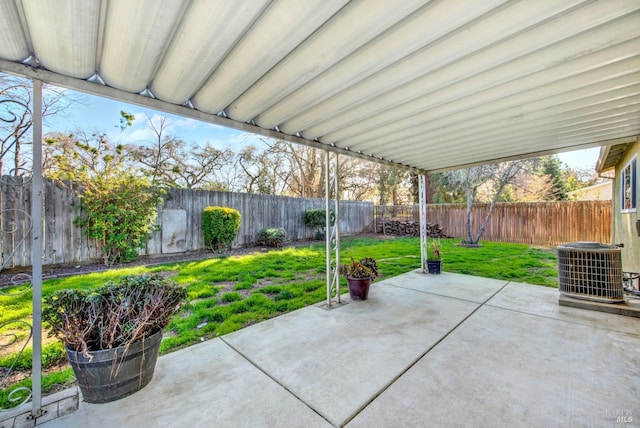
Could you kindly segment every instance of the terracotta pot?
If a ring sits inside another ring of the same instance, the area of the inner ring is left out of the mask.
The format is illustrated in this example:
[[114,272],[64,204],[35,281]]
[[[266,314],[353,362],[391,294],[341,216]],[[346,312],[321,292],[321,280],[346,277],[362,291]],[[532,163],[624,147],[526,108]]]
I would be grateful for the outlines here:
[[370,278],[352,278],[346,277],[349,289],[349,293],[352,300],[366,300],[368,296],[371,280]]

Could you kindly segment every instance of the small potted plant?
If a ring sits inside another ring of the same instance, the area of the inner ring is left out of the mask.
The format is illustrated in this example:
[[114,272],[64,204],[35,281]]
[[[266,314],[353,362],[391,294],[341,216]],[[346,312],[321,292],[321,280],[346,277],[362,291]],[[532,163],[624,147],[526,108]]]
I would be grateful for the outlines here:
[[351,263],[343,265],[341,265],[340,270],[341,274],[344,275],[347,281],[351,300],[367,300],[370,284],[378,275],[378,270],[376,262],[373,258],[364,258],[357,262],[351,257]]
[[437,238],[428,244],[427,249],[427,265],[428,273],[433,274],[440,274],[442,265],[442,255],[440,249],[440,242]]
[[72,289],[60,290],[44,298],[42,318],[48,323],[50,336],[55,336],[64,341],[69,359],[85,401],[92,403],[102,403],[117,400],[138,391],[148,384],[153,376],[163,331],[187,297],[186,289],[169,279],[157,274],[124,276],[119,283],[110,281],[94,290]]

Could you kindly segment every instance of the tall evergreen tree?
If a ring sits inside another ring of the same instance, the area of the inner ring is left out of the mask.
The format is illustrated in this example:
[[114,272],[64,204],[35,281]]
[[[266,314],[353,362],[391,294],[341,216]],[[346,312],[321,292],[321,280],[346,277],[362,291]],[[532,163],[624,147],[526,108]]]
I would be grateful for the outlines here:
[[540,172],[548,176],[552,186],[551,188],[550,195],[553,200],[568,200],[568,195],[567,180],[565,168],[559,158],[555,155],[541,157]]

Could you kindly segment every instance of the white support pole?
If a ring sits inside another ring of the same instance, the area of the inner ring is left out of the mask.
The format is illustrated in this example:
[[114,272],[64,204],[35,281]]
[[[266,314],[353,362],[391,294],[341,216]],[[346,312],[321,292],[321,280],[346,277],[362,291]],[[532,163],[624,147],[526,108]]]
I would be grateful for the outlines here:
[[[326,265],[327,299],[327,308],[331,309],[333,301],[333,293],[335,292],[337,305],[341,303],[340,281],[340,233],[339,222],[340,218],[339,201],[339,184],[338,180],[339,160],[338,154],[335,154],[335,168],[332,176],[331,171],[331,153],[327,149],[325,160],[325,199],[326,221]],[[331,223],[331,207],[332,183],[335,194],[335,198],[333,206],[333,213],[334,217],[333,226]],[[335,264],[332,262],[335,255]]]
[[419,185],[419,205],[420,227],[420,238],[421,260],[421,268],[424,274],[427,272],[426,265],[427,234],[426,201],[425,195],[426,185],[425,175],[419,175],[418,183]]
[[32,113],[33,131],[33,149],[32,194],[31,215],[33,223],[32,232],[32,296],[33,316],[32,371],[32,417],[39,417],[42,412],[42,369],[41,365],[42,347],[42,234],[43,214],[42,167],[42,81],[33,79],[33,109]]
[[335,217],[334,225],[335,237],[334,243],[335,252],[336,268],[334,274],[334,280],[336,288],[336,294],[337,302],[341,304],[340,279],[339,265],[340,261],[340,230],[339,226],[340,222],[340,216],[339,201],[340,197],[339,188],[339,154],[335,153],[334,183],[335,191],[335,201],[334,205]]
[[330,153],[327,149],[325,152],[325,213],[326,211],[325,222],[326,260],[326,277],[327,299],[327,307],[331,309],[332,292],[332,277],[331,258],[332,254],[331,243],[330,201]]

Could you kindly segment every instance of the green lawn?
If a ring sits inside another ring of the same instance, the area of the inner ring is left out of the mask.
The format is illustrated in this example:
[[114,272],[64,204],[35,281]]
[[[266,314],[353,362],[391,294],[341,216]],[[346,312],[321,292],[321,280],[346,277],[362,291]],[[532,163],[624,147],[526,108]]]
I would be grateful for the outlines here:
[[[325,243],[310,246],[262,252],[236,257],[218,257],[199,261],[170,264],[152,267],[136,267],[48,280],[43,285],[44,296],[63,288],[94,287],[127,274],[150,272],[163,272],[188,288],[189,301],[168,327],[161,349],[163,353],[231,332],[275,316],[319,302],[326,298],[325,275]],[[443,271],[557,287],[556,257],[553,251],[533,248],[526,245],[485,242],[481,248],[465,248],[457,246],[458,240],[442,239]],[[343,238],[341,248],[341,260],[345,262],[352,258],[374,257],[378,263],[381,280],[420,268],[419,238],[380,239],[360,238]],[[31,321],[31,292],[12,296],[0,296],[0,325],[16,321]],[[43,367],[59,366],[66,359],[60,342],[50,339],[44,346]],[[44,391],[50,390],[73,379],[73,373],[62,364],[62,368],[45,376]],[[29,348],[15,364],[26,373],[30,368],[31,352]],[[6,353],[0,356],[0,367],[10,367],[15,361],[14,355]],[[6,328],[16,327],[11,331],[22,337],[27,335],[23,328],[12,324]],[[7,389],[3,384],[0,406],[5,407]]]

